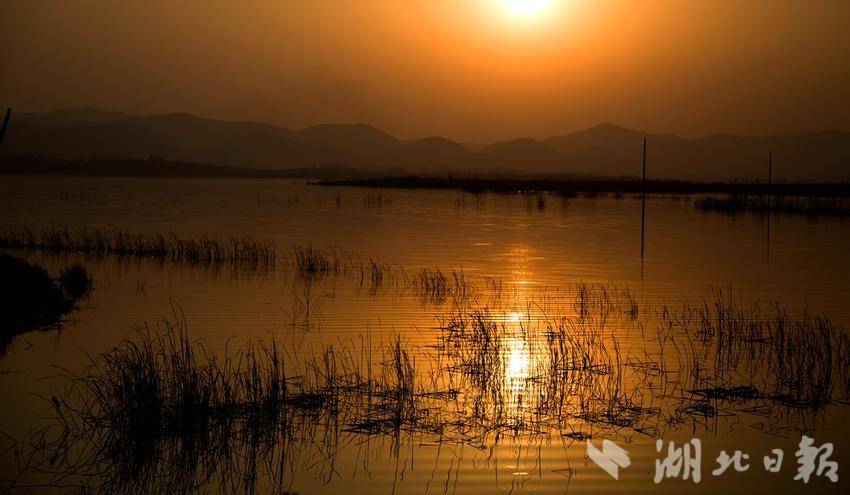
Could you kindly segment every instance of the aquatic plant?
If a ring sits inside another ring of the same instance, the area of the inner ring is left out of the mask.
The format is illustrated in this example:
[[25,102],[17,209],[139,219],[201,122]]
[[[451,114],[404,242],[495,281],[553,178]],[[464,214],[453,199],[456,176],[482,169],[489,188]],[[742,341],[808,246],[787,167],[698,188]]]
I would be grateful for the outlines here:
[[38,465],[42,473],[54,474],[42,483],[51,487],[72,475],[87,479],[97,475],[95,490],[187,492],[217,479],[224,490],[253,492],[259,466],[283,485],[293,469],[316,464],[316,459],[304,453],[325,442],[325,449],[334,450],[342,432],[360,435],[397,435],[404,430],[438,431],[446,426],[439,420],[442,402],[455,393],[449,389],[436,389],[438,382],[419,383],[413,360],[398,337],[377,350],[377,361],[364,360],[364,350],[326,348],[302,362],[291,363],[277,344],[252,342],[239,351],[213,357],[201,342],[190,340],[184,316],[178,311],[173,319],[139,327],[136,335],[100,357],[84,375],[63,372],[67,386],[63,395],[50,399],[59,419],[59,431],[43,432],[28,463]]
[[[305,353],[282,348],[275,342],[250,342],[244,347],[212,355],[201,342],[191,340],[181,312],[155,326],[143,325],[133,337],[98,359],[82,375],[64,371],[65,391],[50,399],[59,425],[39,434],[28,457],[19,462],[51,477],[44,484],[83,478],[96,490],[193,492],[215,483],[220,491],[253,492],[260,476],[284,491],[297,472],[309,471],[324,482],[333,478],[338,449],[375,440],[392,446],[388,455],[398,458],[401,442],[469,445],[485,450],[507,437],[522,438],[523,442],[582,441],[594,435],[631,438],[636,434],[656,438],[679,427],[715,429],[720,421],[741,422],[748,414],[765,429],[806,429],[848,398],[850,345],[846,334],[823,317],[791,312],[781,305],[744,304],[728,290],[711,289],[702,303],[652,308],[629,291],[610,284],[577,283],[516,305],[506,292],[497,308],[479,304],[476,299],[458,298],[438,316],[436,340],[417,348],[394,336],[373,348],[370,335]],[[448,276],[431,274],[411,276],[442,294]]]
[[434,270],[428,269],[422,269],[412,274],[405,273],[404,280],[405,286],[413,290],[424,303],[442,304],[451,298],[457,301],[468,301],[476,296],[476,286],[462,270],[452,271],[447,274],[438,269]]
[[213,265],[230,264],[236,266],[259,269],[273,269],[276,259],[276,250],[273,243],[246,236],[223,238],[181,238],[174,234],[151,233],[147,234],[91,229],[80,229],[76,230],[56,228],[37,230],[27,227],[10,227],[0,231],[0,248],[37,249],[59,252],[76,252],[94,256],[129,256],[162,259],[170,262],[203,265]]
[[343,269],[343,264],[340,258],[338,250],[331,249],[327,250],[322,250],[309,246],[296,246],[293,248],[294,254],[295,266],[298,271],[304,274],[311,275],[322,275],[332,273],[340,273]]

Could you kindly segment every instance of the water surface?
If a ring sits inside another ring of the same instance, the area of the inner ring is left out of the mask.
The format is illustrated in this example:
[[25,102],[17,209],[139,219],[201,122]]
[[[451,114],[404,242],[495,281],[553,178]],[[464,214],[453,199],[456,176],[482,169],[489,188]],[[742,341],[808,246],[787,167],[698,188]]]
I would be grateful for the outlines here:
[[[638,425],[615,427],[581,418],[560,419],[533,434],[519,426],[527,426],[542,381],[536,376],[548,351],[546,324],[559,316],[578,318],[575,296],[581,282],[619,294],[629,290],[641,310],[640,325],[620,312],[604,322],[594,321],[612,347],[615,338],[624,358],[664,361],[672,355],[655,337],[662,307],[698,306],[718,288],[746,308],[758,301],[766,309],[774,298],[792,311],[826,315],[838,326],[850,324],[850,268],[845,253],[850,234],[846,220],[771,217],[755,215],[728,216],[695,212],[691,198],[651,198],[647,206],[644,259],[640,255],[640,201],[635,198],[565,198],[547,194],[473,194],[450,191],[329,188],[288,180],[171,180],[33,177],[0,179],[0,226],[57,227],[175,233],[183,237],[244,235],[272,240],[284,254],[294,245],[335,248],[364,263],[379,262],[398,278],[377,288],[361,283],[355,269],[306,281],[283,259],[270,272],[180,265],[128,258],[93,259],[84,255],[28,251],[15,253],[54,272],[77,260],[92,271],[96,289],[60,329],[19,335],[0,361],[0,388],[8,405],[0,414],[1,430],[17,438],[44,423],[45,399],[63,388],[55,376],[59,367],[81,373],[90,360],[135,334],[132,326],[182,313],[192,336],[217,355],[256,339],[278,342],[303,362],[326,348],[370,350],[379,357],[397,337],[417,360],[418,369],[432,369],[461,356],[445,354],[445,324],[452,314],[488,309],[498,325],[501,398],[518,427],[471,443],[407,430],[396,435],[365,435],[345,430],[333,448],[296,450],[283,484],[260,474],[259,488],[275,486],[298,493],[334,492],[342,487],[357,493],[428,492],[580,493],[604,490],[663,491],[751,491],[767,485],[780,492],[800,489],[793,452],[803,432],[836,444],[835,461],[847,460],[845,410],[839,404],[811,414],[794,408],[741,412],[742,406],[722,404],[723,414],[690,415],[674,424],[653,423],[654,430],[635,431]],[[668,441],[703,440],[703,481],[698,485],[676,479],[654,485],[655,435]],[[476,289],[476,298],[459,306],[455,297],[431,298],[402,281],[423,269],[462,273]],[[587,435],[599,446],[605,437],[628,449],[633,463],[616,483],[584,456]],[[646,405],[672,411],[677,394],[658,392],[658,375],[625,374],[620,389],[645,390]],[[710,476],[719,449],[750,451],[752,467],[749,472]],[[760,462],[768,447],[785,449],[785,466],[780,474],[765,474]],[[813,478],[817,491],[839,490],[841,485]],[[222,489],[213,481],[200,491]],[[14,476],[11,461],[2,478]]]

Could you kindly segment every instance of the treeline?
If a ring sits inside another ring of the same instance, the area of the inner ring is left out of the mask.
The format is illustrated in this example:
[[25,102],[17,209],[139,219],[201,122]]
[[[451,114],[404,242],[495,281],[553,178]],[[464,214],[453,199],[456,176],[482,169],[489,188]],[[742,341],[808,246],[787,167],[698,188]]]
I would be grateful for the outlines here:
[[700,182],[665,180],[649,180],[644,184],[637,178],[590,178],[555,176],[531,178],[431,177],[408,176],[401,177],[347,179],[330,179],[321,181],[320,185],[386,188],[434,189],[452,189],[473,192],[553,192],[565,194],[639,194],[645,188],[648,194],[716,194],[827,197],[850,197],[850,183],[786,183],[770,184],[754,182]]

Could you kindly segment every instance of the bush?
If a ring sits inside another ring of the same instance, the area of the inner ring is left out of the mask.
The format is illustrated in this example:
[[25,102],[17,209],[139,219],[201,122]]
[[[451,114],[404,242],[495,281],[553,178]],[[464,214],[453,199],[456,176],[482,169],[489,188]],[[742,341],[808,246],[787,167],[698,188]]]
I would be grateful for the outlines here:
[[3,310],[0,314],[4,327],[13,329],[30,328],[48,324],[58,319],[60,315],[70,309],[71,304],[64,295],[62,290],[51,279],[44,269],[19,258],[0,254],[0,272],[4,275],[0,279],[0,306]]
[[92,282],[87,270],[77,263],[62,271],[58,281],[52,279],[44,268],[7,254],[0,254],[0,357],[15,336],[28,331],[58,325],[62,316],[74,309],[76,300],[90,292],[92,288]]

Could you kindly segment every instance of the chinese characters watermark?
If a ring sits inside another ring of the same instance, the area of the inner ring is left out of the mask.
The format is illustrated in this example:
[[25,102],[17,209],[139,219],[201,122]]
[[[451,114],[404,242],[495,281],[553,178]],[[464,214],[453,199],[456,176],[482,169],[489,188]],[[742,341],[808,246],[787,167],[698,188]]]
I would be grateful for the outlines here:
[[[700,440],[695,438],[678,446],[671,440],[664,449],[665,442],[659,438],[656,442],[656,451],[664,457],[655,459],[654,483],[659,484],[665,479],[675,478],[699,483],[702,478],[702,445]],[[803,435],[795,452],[798,467],[794,480],[809,483],[812,476],[823,477],[834,483],[838,482],[838,463],[829,459],[834,451],[833,443],[825,443],[818,446],[813,438]],[[600,450],[587,440],[587,456],[615,480],[619,479],[620,469],[628,468],[631,463],[628,452],[609,440],[604,440]],[[720,476],[730,470],[741,473],[750,470],[750,454],[736,449],[731,455],[722,449],[715,459],[716,466],[711,472],[711,476]],[[780,473],[785,453],[782,449],[775,448],[762,458],[764,470],[769,473]]]

